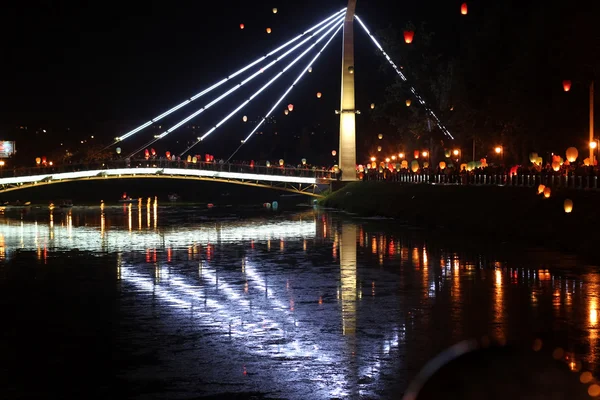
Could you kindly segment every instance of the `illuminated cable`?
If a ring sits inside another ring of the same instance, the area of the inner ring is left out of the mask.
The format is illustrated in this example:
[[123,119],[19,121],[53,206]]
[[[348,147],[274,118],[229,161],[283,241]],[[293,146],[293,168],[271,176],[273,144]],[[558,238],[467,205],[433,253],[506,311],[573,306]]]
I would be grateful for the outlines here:
[[[393,68],[403,81],[408,83],[406,77],[392,60],[379,43],[375,38],[370,32],[366,26],[356,14],[355,16],[356,19],[374,43],[382,53]],[[437,126],[441,129],[444,134],[454,140],[454,138],[447,128],[442,124],[440,120],[437,116],[426,104],[423,98],[419,95],[414,87],[410,85],[410,90],[412,94],[416,97],[419,102],[431,116],[436,122]]]
[[[342,26],[343,17],[338,20],[336,25],[333,26],[321,36],[302,53],[297,58],[292,61],[280,72],[273,78],[258,90],[247,100],[241,104],[233,111],[202,136],[179,155],[182,156],[213,132],[244,107],[274,82],[307,54],[315,46],[325,38],[332,31],[337,28],[336,33]],[[335,32],[331,37],[335,36]]]
[[340,30],[344,24],[341,24],[335,32],[331,36],[321,49],[315,56],[306,66],[298,76],[295,80],[274,105],[265,115],[262,119],[250,133],[242,142],[240,146],[235,150],[227,160],[227,163],[251,137],[274,111],[290,92],[305,74],[314,63],[320,55],[334,38]]
[[[159,140],[176,130],[202,113],[252,80],[286,57],[300,47],[324,30],[333,25],[333,27],[343,19],[342,17],[329,22],[319,29],[315,31],[307,38],[303,40],[268,64],[260,69],[249,77],[230,89],[226,92],[207,104],[203,107],[174,125],[164,132],[159,135],[130,154],[128,157],[130,157]],[[321,40],[319,38],[316,43]]]
[[174,107],[144,124],[117,138],[113,144],[123,140],[131,136],[179,109],[208,93],[257,64],[269,57],[279,52],[290,45],[321,26],[334,19],[342,13],[345,12],[345,8],[310,28],[303,33],[294,38],[262,57],[245,66],[236,72],[223,79]]

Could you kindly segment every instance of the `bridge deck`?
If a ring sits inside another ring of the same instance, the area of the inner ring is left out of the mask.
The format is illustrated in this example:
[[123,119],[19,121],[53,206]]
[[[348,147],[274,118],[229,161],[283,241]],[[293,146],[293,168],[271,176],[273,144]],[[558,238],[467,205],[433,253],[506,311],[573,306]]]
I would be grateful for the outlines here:
[[153,178],[204,180],[272,188],[315,196],[319,196],[322,189],[319,185],[329,185],[332,180],[331,173],[323,170],[314,170],[306,168],[275,168],[263,166],[236,165],[230,164],[193,164],[178,162],[161,162],[153,163],[145,161],[141,162],[130,162],[126,167],[123,162],[103,164],[69,165],[59,168],[43,168],[9,171],[3,171],[13,176],[0,178],[0,192],[4,192],[21,189],[37,185],[83,180]]

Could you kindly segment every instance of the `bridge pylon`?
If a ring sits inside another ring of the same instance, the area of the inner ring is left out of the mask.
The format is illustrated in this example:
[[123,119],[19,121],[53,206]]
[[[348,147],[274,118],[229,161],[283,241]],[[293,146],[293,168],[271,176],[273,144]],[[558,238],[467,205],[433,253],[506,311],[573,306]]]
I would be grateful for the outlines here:
[[343,30],[342,69],[341,97],[340,120],[339,168],[342,170],[342,181],[353,181],[357,180],[356,173],[356,122],[354,67],[354,41],[353,26],[356,4],[356,0],[349,0],[344,23]]

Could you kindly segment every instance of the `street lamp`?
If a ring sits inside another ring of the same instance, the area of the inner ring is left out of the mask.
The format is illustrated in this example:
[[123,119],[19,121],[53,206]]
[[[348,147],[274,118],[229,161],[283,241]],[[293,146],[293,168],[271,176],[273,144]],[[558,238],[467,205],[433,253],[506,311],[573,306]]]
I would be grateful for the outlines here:
[[503,147],[501,146],[496,146],[494,150],[496,154],[500,155],[502,160],[503,160]]
[[453,152],[454,157],[456,160],[457,163],[459,160],[460,154],[460,150],[458,149],[454,149]]
[[[590,150],[593,156],[593,154],[594,150],[598,148],[598,143],[599,139],[595,139],[589,142],[589,144]],[[592,156],[590,159],[592,160],[591,163],[592,167],[594,164]],[[598,150],[599,152],[600,150],[600,149]]]

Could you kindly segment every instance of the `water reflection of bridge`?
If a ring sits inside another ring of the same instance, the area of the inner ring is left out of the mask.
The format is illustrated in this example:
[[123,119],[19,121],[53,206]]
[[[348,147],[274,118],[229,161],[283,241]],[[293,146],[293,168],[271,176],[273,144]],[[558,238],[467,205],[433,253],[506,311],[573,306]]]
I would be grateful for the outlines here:
[[[515,314],[535,320],[536,316],[549,312],[558,320],[576,319],[578,329],[589,332],[589,352],[586,361],[598,362],[598,297],[600,282],[594,274],[572,278],[540,268],[509,268],[502,262],[431,248],[423,241],[365,231],[361,226],[311,212],[292,220],[258,224],[233,222],[202,224],[175,228],[135,223],[135,212],[128,206],[121,227],[77,226],[71,213],[44,223],[5,220],[0,226],[0,257],[10,259],[12,251],[35,251],[41,263],[51,253],[76,249],[98,253],[118,252],[116,271],[125,285],[154,296],[154,302],[170,306],[174,314],[193,318],[198,329],[209,330],[231,337],[235,346],[246,346],[250,353],[287,362],[302,360],[308,370],[348,365],[330,386],[322,384],[320,390],[327,396],[351,396],[349,383],[366,376],[375,381],[385,369],[398,362],[388,357],[395,351],[405,355],[401,364],[418,365],[423,353],[402,347],[409,340],[413,349],[428,348],[429,338],[419,334],[447,327],[447,343],[482,333],[469,324],[469,315],[477,315],[490,324],[497,339],[509,339],[517,327]],[[239,243],[240,260],[226,265],[214,256]],[[304,260],[316,257],[318,251],[319,268]],[[337,330],[324,329],[329,321],[336,321]],[[313,291],[315,279],[319,280],[319,293]],[[324,288],[337,287],[337,296]],[[293,258],[299,263],[285,266]],[[522,301],[526,292],[526,308]],[[133,227],[126,221],[133,219]]]

